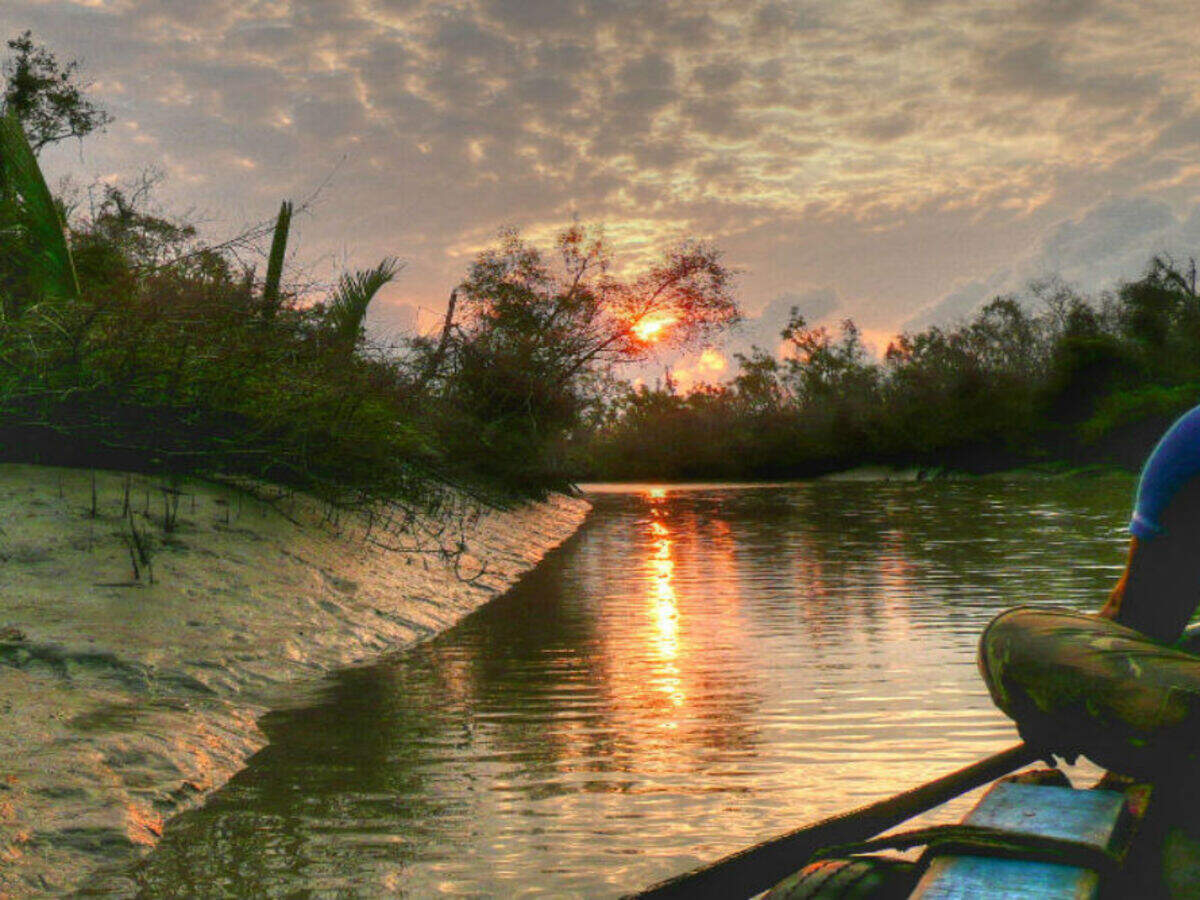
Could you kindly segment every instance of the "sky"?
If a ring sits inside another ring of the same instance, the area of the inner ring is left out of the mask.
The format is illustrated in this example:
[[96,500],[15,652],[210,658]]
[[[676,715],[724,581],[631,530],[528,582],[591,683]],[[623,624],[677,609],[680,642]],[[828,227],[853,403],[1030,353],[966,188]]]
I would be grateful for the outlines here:
[[677,362],[681,369],[720,376],[730,348],[772,343],[792,304],[818,322],[853,317],[878,349],[898,330],[957,320],[991,297],[1053,274],[1087,292],[1139,274],[1155,251],[1184,258],[1200,249],[1200,17],[1188,0],[742,0],[23,0],[0,4],[0,34],[29,29],[63,59],[79,58],[94,97],[115,116],[106,134],[55,148],[44,155],[51,178],[128,180],[150,166],[164,173],[158,196],[168,208],[190,212],[214,238],[272,216],[282,198],[321,193],[295,229],[296,265],[321,275],[398,254],[407,266],[372,313],[376,329],[429,328],[473,256],[506,225],[542,241],[573,220],[603,224],[620,260],[643,261],[682,236],[712,239],[735,269],[748,321],[728,347]]

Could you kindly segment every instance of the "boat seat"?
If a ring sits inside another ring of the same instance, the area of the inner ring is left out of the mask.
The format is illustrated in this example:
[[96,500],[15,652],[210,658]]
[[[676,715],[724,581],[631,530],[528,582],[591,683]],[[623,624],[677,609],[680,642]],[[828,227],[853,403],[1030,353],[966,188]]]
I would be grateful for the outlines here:
[[[1014,834],[1062,840],[1094,848],[1099,855],[1118,855],[1123,851],[1129,817],[1124,793],[1108,790],[1076,790],[1069,787],[1027,784],[1004,781],[993,786],[964,820],[965,825],[1001,830]],[[934,856],[910,896],[922,900],[1029,898],[1084,900],[1098,896],[1101,879],[1098,869],[1058,862],[963,854]]]

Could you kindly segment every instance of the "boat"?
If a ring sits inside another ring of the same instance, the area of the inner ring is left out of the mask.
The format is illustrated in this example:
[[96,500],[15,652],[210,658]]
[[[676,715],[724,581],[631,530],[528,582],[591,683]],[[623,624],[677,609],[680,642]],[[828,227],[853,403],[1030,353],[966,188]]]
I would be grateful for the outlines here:
[[[1175,645],[1164,645],[1104,617],[1045,607],[1018,607],[998,615],[981,635],[979,666],[993,700],[1017,724],[1023,743],[913,790],[797,830],[631,895],[643,899],[764,896],[769,900],[840,900],[1055,898],[1074,900],[1200,898],[1200,652],[1200,625],[1189,628]],[[898,825],[956,796],[989,783],[989,789],[959,824],[895,832]],[[1094,784],[1076,787],[1054,765],[1055,756],[1070,761],[1080,753],[1109,770]]]
[[[818,858],[769,889],[765,900],[814,900],[818,898],[871,898],[875,900],[945,900],[952,898],[1050,898],[1054,900],[1091,900],[1102,897],[1172,897],[1164,883],[1150,887],[1155,868],[1145,823],[1154,793],[1154,786],[1110,773],[1089,789],[1075,789],[1057,768],[1037,768],[1001,779],[990,788],[958,826],[934,826],[822,851]],[[877,854],[884,850],[903,850],[915,847],[926,848],[916,860]]]

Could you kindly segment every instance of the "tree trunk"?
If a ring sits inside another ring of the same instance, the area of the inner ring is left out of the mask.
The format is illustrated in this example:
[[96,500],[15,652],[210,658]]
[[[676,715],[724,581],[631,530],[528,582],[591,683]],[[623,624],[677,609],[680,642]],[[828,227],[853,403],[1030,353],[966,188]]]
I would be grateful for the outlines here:
[[457,288],[455,288],[450,295],[439,342],[420,379],[419,385],[422,389],[437,375],[447,351],[451,331],[454,325],[454,316],[457,300]]

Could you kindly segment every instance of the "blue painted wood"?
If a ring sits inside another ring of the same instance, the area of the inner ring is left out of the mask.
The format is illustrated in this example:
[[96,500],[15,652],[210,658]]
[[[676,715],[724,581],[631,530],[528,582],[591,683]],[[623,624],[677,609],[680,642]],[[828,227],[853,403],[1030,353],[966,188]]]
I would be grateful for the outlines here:
[[924,900],[983,900],[1021,900],[1025,898],[1076,900],[1093,900],[1099,893],[1099,878],[1094,872],[1062,865],[980,857],[939,857],[933,861],[910,896]]
[[1001,828],[1027,834],[1077,840],[1102,849],[1110,847],[1125,807],[1125,799],[1123,793],[1107,790],[1077,790],[1066,787],[1003,782],[995,785],[964,820],[968,824]]
[[[1125,804],[1122,793],[1104,790],[1075,790],[1064,787],[1003,782],[994,785],[964,820],[965,824],[996,827],[1016,832],[1081,841],[1103,849],[1113,849],[1123,823]],[[1089,900],[1099,893],[1099,876],[1089,870],[1059,864],[970,856],[947,856],[934,859],[910,896],[922,900],[1016,900],[1036,897],[1051,900]]]

